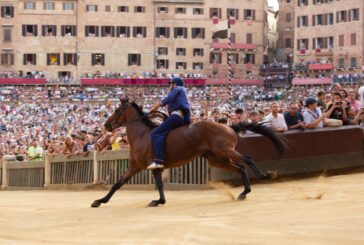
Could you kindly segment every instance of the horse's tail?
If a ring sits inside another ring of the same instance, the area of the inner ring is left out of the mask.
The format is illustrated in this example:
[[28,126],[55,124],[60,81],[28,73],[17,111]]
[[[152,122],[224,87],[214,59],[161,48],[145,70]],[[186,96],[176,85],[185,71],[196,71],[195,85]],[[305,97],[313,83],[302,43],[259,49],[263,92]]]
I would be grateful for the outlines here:
[[231,128],[237,133],[244,131],[242,132],[244,132],[248,130],[258,134],[260,134],[269,138],[274,144],[274,145],[278,151],[280,156],[283,154],[284,150],[286,147],[286,145],[282,139],[282,137],[280,136],[274,131],[270,128],[266,126],[265,126],[261,123],[253,123],[239,122],[241,123],[231,125]]

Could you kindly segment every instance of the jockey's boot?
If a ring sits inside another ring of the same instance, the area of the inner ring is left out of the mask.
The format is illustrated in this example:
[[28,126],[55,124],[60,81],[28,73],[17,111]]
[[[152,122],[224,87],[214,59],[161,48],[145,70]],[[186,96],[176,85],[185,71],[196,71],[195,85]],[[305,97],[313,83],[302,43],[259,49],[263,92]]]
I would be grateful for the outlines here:
[[148,165],[147,169],[150,170],[159,169],[163,169],[164,167],[164,165],[160,163],[153,161],[152,163]]

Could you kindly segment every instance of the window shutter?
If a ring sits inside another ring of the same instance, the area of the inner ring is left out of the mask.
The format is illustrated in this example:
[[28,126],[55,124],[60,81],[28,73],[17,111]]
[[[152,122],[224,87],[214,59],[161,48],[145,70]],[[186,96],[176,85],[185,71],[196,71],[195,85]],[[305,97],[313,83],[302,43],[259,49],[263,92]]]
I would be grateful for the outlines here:
[[141,54],[138,54],[137,57],[137,62],[138,66],[141,66]]
[[57,65],[60,65],[60,55],[58,52],[56,55],[57,61]]
[[55,4],[56,3],[52,2],[52,10],[55,10]]
[[22,25],[22,35],[25,36],[26,36],[26,25]]
[[349,23],[351,20],[351,16],[352,10],[348,10],[348,19]]
[[336,22],[339,23],[339,12],[336,12]]
[[128,66],[131,66],[131,62],[132,64],[131,59],[131,54],[128,54]]
[[77,65],[78,61],[77,53],[74,53],[73,56],[73,65]]
[[77,36],[77,27],[76,26],[72,26],[71,28],[72,32],[71,30],[73,36]]
[[170,28],[168,28],[170,27],[166,28],[166,38],[169,38],[170,36]]
[[65,26],[62,25],[61,28],[61,36],[65,36]]
[[65,53],[63,55],[63,64],[64,66],[67,65],[67,55],[69,54]]
[[235,9],[235,19],[238,20],[239,20],[239,9]]
[[297,27],[300,27],[300,17],[297,17]]
[[1,65],[4,65],[5,63],[5,54],[3,53],[1,53]]
[[105,26],[101,26],[101,36],[104,37],[105,37]]
[[85,26],[85,37],[89,36],[88,35],[88,31],[89,27],[87,26]]
[[52,27],[52,32],[54,36],[57,36],[57,27],[58,26],[54,25]]
[[94,66],[96,62],[95,61],[95,54],[91,54],[92,59],[91,60],[92,65]]
[[43,4],[43,8],[45,11],[46,7],[46,2],[44,2]]
[[46,36],[46,26],[44,25],[42,25],[42,36]]
[[10,65],[14,65],[14,55],[12,52],[10,55]]
[[315,51],[316,48],[316,43],[317,39],[315,38],[313,38],[313,42],[312,47]]
[[96,35],[94,36],[98,37],[99,35],[99,26],[95,26],[95,29]]
[[95,12],[98,12],[98,5],[95,5]]
[[101,65],[103,65],[104,67],[105,63],[105,54],[102,54],[101,57]]
[[5,17],[5,8],[3,5],[1,8],[1,17]]
[[143,30],[143,37],[147,37],[147,31],[146,27],[143,27],[142,32]]
[[33,54],[32,56],[33,60],[33,64],[36,65],[37,64],[36,55],[37,54]]
[[26,54],[23,54],[23,65],[26,65],[27,61],[26,63]]
[[38,36],[38,34],[37,25],[33,25],[34,35],[34,36]]
[[318,15],[312,15],[312,26],[315,26],[316,24],[316,16]]
[[50,65],[50,54],[47,54],[47,65]]

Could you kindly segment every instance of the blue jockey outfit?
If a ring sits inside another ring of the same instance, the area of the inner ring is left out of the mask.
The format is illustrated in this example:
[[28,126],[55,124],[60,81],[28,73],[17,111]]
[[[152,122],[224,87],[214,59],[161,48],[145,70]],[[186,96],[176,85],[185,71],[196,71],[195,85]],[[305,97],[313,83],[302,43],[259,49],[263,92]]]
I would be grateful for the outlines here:
[[164,154],[165,144],[165,140],[168,133],[175,129],[184,125],[190,124],[190,105],[187,96],[187,92],[182,79],[178,78],[174,78],[170,81],[177,84],[169,93],[160,103],[161,106],[167,106],[170,117],[159,126],[153,130],[151,136],[154,155],[154,162],[158,164],[163,164],[165,158]]

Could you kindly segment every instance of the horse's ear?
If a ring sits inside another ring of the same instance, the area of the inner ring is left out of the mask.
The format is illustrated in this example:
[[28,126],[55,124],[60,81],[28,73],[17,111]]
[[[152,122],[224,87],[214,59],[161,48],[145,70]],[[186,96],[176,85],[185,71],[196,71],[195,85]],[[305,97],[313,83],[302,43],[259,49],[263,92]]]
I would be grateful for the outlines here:
[[122,95],[119,97],[121,104],[124,104],[129,102],[129,99],[127,95]]

